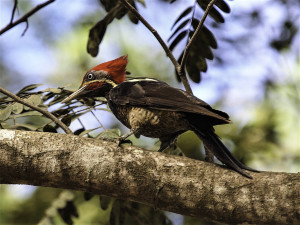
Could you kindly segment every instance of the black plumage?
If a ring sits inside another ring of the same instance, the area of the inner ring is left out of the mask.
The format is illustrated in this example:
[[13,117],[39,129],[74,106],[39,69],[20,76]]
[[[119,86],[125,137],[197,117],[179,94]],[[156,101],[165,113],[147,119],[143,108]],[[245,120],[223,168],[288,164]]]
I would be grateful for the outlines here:
[[[224,112],[214,109],[207,103],[191,95],[184,91],[170,86],[164,82],[158,80],[141,78],[126,81],[111,89],[106,95],[109,105],[113,112],[123,124],[132,129],[131,124],[127,121],[129,112],[119,115],[120,107],[128,108],[136,107],[153,111],[153,116],[158,115],[160,120],[165,121],[161,126],[155,126],[150,124],[148,129],[143,128],[136,132],[144,136],[160,138],[162,143],[160,150],[161,151],[176,140],[179,135],[188,130],[193,130],[203,142],[204,146],[214,154],[221,162],[247,177],[251,177],[243,169],[253,171],[257,171],[246,166],[237,160],[221,141],[214,131],[213,125],[227,124],[230,123],[229,116]],[[155,132],[159,129],[158,136]],[[175,127],[171,127],[174,123]]]
[[75,98],[86,97],[105,97],[112,112],[124,125],[130,129],[130,133],[121,137],[120,140],[124,139],[133,134],[138,137],[141,135],[154,138],[159,138],[161,142],[160,152],[176,142],[177,137],[181,134],[189,130],[193,130],[203,142],[205,149],[210,152],[220,160],[224,164],[245,176],[251,178],[251,176],[243,170],[257,171],[246,166],[236,159],[221,141],[219,137],[215,134],[213,126],[230,123],[229,116],[224,112],[213,109],[210,105],[196,97],[182,90],[170,86],[166,83],[153,78],[137,78],[125,80],[125,74],[127,62],[127,57],[123,56],[115,60],[104,63],[95,67],[86,74],[79,89],[62,102],[66,102]]

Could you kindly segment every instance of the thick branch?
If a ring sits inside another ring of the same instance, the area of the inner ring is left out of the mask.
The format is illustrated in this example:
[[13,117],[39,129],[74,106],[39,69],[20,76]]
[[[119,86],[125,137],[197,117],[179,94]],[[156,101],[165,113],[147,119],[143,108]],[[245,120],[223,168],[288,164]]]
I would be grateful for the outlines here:
[[213,6],[216,1],[217,0],[211,0],[207,6],[207,7],[196,29],[193,35],[187,45],[184,51],[184,52],[180,67],[180,70],[183,71],[186,64],[186,63],[191,46],[196,39],[197,36],[201,30],[210,10]]
[[192,90],[184,72],[181,68],[178,62],[175,58],[171,51],[167,45],[163,40],[159,34],[139,13],[127,0],[120,0],[126,8],[132,12],[145,26],[155,37],[161,45],[164,50],[165,51],[167,56],[169,57],[175,68],[180,78],[183,83],[185,88],[188,93],[192,94]]
[[[41,9],[51,3],[55,1],[56,0],[49,0],[43,3],[38,5],[23,16],[19,19],[14,22],[12,21],[13,19],[13,14],[10,22],[7,26],[0,30],[0,35],[1,35],[10,29],[19,24],[23,22],[29,23],[28,22],[28,18]],[[14,14],[15,9],[16,5],[16,1],[15,3],[13,13]]]
[[186,215],[200,217],[204,219],[236,224],[246,222],[250,224],[299,224],[300,186],[300,174],[295,174],[268,172],[252,173],[253,179],[248,179],[231,170],[213,164],[182,157],[168,155],[161,153],[142,150],[136,147],[126,146],[119,148],[113,142],[82,138],[70,135],[8,130],[0,130],[0,184],[26,184],[86,191],[107,196],[135,201],[161,209]]
[[15,101],[27,106],[30,108],[35,110],[41,113],[45,116],[52,120],[54,122],[59,126],[68,134],[72,134],[72,131],[61,121],[51,113],[50,112],[32,104],[23,99],[20,98],[12,93],[1,87],[0,88],[0,92],[1,92],[6,95],[10,97],[15,100]]

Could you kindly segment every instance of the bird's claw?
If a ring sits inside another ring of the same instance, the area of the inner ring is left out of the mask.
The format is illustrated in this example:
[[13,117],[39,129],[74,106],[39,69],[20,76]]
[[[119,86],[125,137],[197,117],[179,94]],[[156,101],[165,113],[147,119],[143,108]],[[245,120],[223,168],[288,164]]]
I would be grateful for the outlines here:
[[128,143],[132,145],[133,144],[132,141],[128,140],[125,139],[127,138],[125,138],[121,136],[122,137],[117,138],[117,144],[119,148],[122,144],[124,144]]

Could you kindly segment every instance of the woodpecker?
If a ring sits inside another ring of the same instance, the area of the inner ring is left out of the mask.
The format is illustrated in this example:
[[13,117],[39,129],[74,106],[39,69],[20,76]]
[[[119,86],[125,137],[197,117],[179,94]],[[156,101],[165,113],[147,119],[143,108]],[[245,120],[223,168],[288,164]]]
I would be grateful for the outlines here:
[[120,140],[124,140],[128,137],[133,134],[137,137],[141,135],[153,138],[159,138],[161,142],[160,151],[162,151],[175,143],[178,136],[186,131],[191,130],[196,133],[203,143],[206,150],[208,150],[224,164],[241,174],[249,178],[253,178],[244,170],[259,172],[243,164],[235,158],[215,133],[213,126],[230,123],[229,116],[224,112],[212,108],[210,105],[185,91],[169,86],[166,82],[151,78],[138,78],[126,79],[127,56],[123,56],[116,59],[98,65],[90,70],[84,75],[82,83],[78,90],[62,101],[64,103],[76,98],[91,97],[105,97],[112,112],[126,127],[130,129],[129,133],[121,137]]

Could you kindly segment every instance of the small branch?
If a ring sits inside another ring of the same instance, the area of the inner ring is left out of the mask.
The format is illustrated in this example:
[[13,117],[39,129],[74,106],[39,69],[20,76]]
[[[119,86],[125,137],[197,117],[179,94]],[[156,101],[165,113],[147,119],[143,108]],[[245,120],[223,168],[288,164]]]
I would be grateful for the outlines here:
[[73,134],[71,130],[61,121],[51,113],[41,108],[30,103],[25,100],[20,98],[12,93],[6,90],[1,87],[0,88],[0,92],[1,92],[6,95],[10,97],[15,100],[15,101],[27,106],[41,113],[45,116],[52,120],[54,122],[59,126],[65,131],[65,133],[69,134]]
[[10,23],[10,25],[13,21],[16,9],[17,9],[18,1],[19,0],[14,0],[14,4],[12,13]]
[[176,71],[178,74],[180,78],[183,83],[185,88],[188,93],[192,94],[192,90],[184,72],[180,69],[181,67],[178,62],[175,58],[171,51],[158,33],[139,13],[127,0],[120,0],[126,8],[132,12],[145,26],[156,38],[161,45],[164,50],[165,51],[167,56],[168,56],[175,67]]
[[[13,18],[13,14],[12,17],[12,18],[10,22],[7,26],[0,30],[0,35],[1,35],[10,29],[19,24],[27,21],[28,24],[28,18],[39,10],[51,3],[55,1],[56,0],[49,0],[43,3],[38,5],[34,8],[19,19],[14,22],[12,22]],[[28,26],[27,24],[26,28],[25,33],[28,27]],[[24,36],[24,31],[23,34]],[[16,6],[16,3],[15,4]]]
[[28,29],[29,27],[29,23],[27,18],[25,22],[26,24],[26,26],[24,30],[21,35],[23,37]]
[[185,49],[181,63],[180,68],[181,71],[184,71],[184,68],[186,64],[187,59],[190,49],[191,46],[195,40],[197,35],[198,35],[201,30],[210,10],[213,7],[214,3],[218,0],[211,0],[206,9],[203,16],[202,17],[193,35],[190,40]]
[[93,111],[91,111],[92,114],[97,121],[100,125],[101,129],[102,127],[104,131],[106,130],[101,122]]

